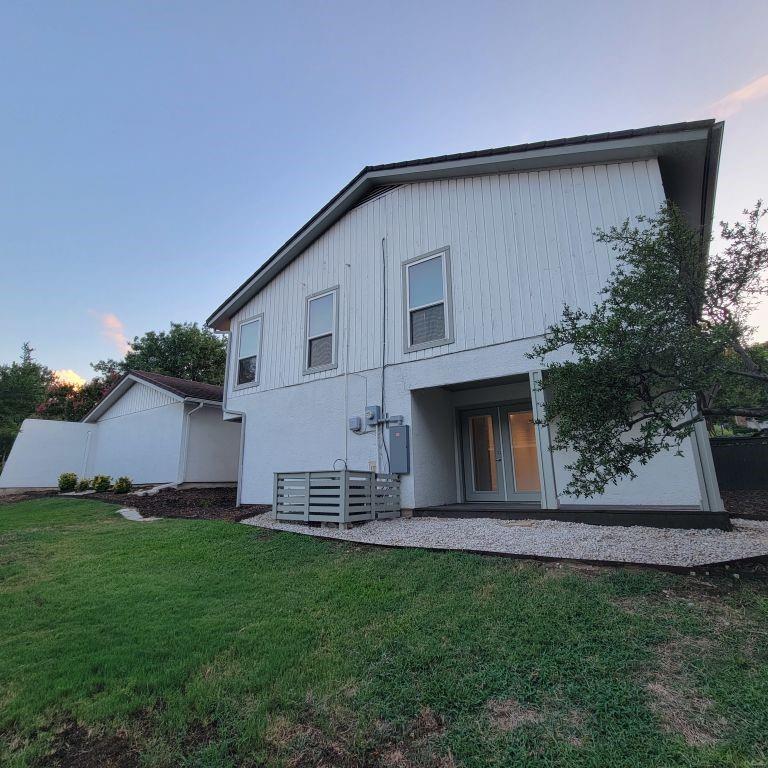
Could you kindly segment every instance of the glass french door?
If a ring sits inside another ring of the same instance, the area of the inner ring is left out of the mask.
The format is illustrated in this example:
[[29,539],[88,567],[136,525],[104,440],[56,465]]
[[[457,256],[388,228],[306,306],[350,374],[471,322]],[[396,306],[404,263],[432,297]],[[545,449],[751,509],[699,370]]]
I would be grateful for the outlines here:
[[540,486],[538,456],[532,411],[523,407],[509,405],[462,412],[461,420],[465,491],[466,500],[472,502],[533,501],[540,499]]

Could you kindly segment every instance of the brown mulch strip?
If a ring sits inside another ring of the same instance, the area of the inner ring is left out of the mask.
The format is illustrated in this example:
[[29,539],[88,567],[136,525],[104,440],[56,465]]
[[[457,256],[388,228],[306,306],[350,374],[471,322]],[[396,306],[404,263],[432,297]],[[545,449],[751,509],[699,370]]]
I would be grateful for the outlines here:
[[[126,507],[136,508],[142,516],[149,516],[173,518],[220,520],[237,522],[270,509],[270,505],[246,505],[236,506],[236,487],[212,488],[165,489],[151,496],[139,496],[132,494],[96,493],[79,496],[68,496],[63,498],[75,499],[98,500]],[[42,498],[59,496],[58,491],[30,491],[0,496],[0,505]]]
[[29,500],[58,496],[58,491],[54,490],[31,490],[29,491],[23,491],[12,493],[0,493],[0,506]]
[[143,496],[110,493],[96,493],[81,498],[100,500],[111,503],[119,504],[124,507],[134,507],[144,516],[190,519],[209,519],[237,522],[265,511],[271,507],[263,505],[248,505],[236,506],[236,488],[207,488],[165,489],[153,495]]
[[762,520],[768,519],[768,489],[752,490],[721,490],[721,494],[726,510],[733,516]]

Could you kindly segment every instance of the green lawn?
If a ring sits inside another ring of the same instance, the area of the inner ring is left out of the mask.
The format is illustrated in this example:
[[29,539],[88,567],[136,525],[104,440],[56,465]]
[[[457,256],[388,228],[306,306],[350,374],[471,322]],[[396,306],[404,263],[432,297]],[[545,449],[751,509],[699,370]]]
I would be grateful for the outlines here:
[[765,766],[768,725],[768,584],[757,580],[677,576],[650,571],[571,568],[472,555],[369,549],[219,522],[168,520],[143,525],[122,520],[108,505],[90,501],[49,499],[0,507],[0,763],[4,766],[427,766]]

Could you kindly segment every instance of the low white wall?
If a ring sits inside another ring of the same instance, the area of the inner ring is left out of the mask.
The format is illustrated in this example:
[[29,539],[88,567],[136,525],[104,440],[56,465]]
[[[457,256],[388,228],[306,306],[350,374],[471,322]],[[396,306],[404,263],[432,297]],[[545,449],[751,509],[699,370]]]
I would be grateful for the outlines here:
[[181,402],[170,404],[99,421],[94,443],[89,453],[87,475],[91,477],[97,474],[109,475],[113,477],[127,476],[138,484],[176,482],[179,478],[184,407]]
[[237,482],[238,472],[241,424],[223,421],[221,408],[209,406],[193,411],[195,406],[188,406],[188,429],[185,468],[183,478],[184,482]]
[[89,441],[95,436],[96,425],[73,422],[32,419],[25,419],[0,476],[0,488],[44,488],[57,486],[59,475],[65,472],[73,472],[80,476],[85,474]]
[[564,467],[575,460],[576,454],[572,452],[558,451],[553,454],[556,487],[560,505],[605,505],[618,506],[637,505],[699,507],[701,503],[701,491],[691,439],[687,438],[681,445],[682,456],[676,455],[675,449],[658,454],[644,466],[637,463],[632,467],[638,476],[633,479],[624,479],[615,484],[610,484],[599,497],[588,498],[572,496],[564,492],[571,478],[571,473]]

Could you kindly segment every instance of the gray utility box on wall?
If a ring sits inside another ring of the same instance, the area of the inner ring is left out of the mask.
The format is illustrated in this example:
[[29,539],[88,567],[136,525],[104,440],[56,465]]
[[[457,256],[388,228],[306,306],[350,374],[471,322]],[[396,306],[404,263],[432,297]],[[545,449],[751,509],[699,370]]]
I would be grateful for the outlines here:
[[390,427],[388,431],[389,439],[389,472],[392,474],[406,474],[410,472],[410,427],[406,425]]

